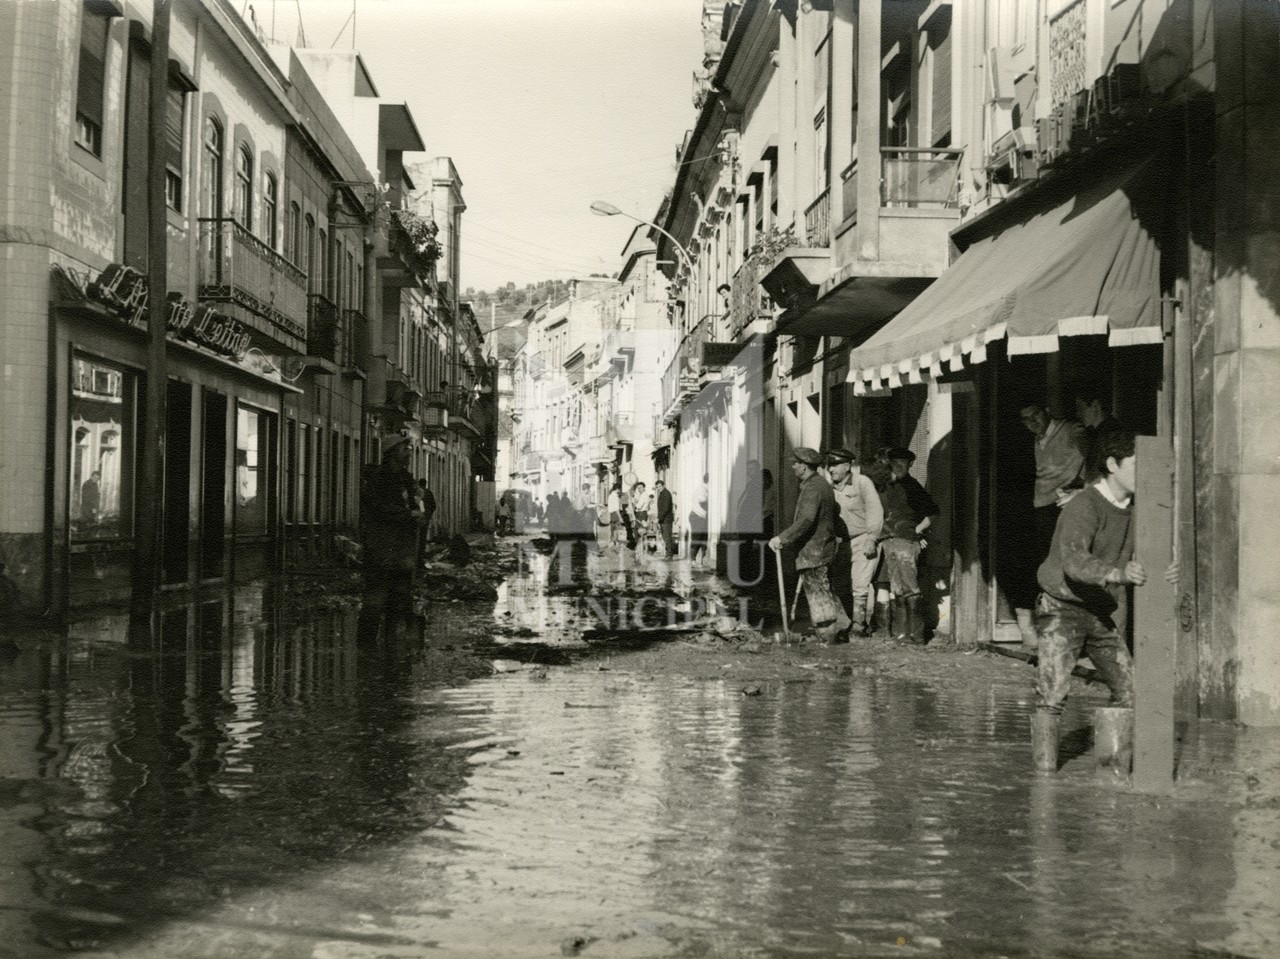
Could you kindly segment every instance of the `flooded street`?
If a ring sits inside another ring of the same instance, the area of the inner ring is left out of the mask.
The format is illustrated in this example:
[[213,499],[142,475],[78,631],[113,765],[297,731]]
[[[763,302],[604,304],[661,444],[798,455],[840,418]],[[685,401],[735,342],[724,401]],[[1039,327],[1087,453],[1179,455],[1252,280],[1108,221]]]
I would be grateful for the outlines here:
[[[1280,875],[1280,816],[1275,734],[1207,725],[1185,732],[1181,783],[1174,797],[1147,797],[1095,780],[1088,754],[1079,750],[1056,777],[1032,773],[1027,730],[1029,680],[951,683],[890,668],[823,668],[803,647],[751,653],[668,638],[637,654],[615,649],[597,655],[571,627],[544,631],[574,600],[545,593],[546,566],[530,561],[489,600],[427,604],[429,652],[508,636],[502,673],[446,684],[429,654],[398,665],[360,645],[351,604],[282,614],[270,589],[254,588],[167,613],[153,647],[140,649],[120,617],[79,622],[63,637],[22,644],[0,675],[0,955],[363,957],[407,956],[1088,955],[1274,955],[1280,940],[1274,888]],[[1074,697],[1068,716],[1080,735],[1088,725],[1089,697]],[[656,669],[661,656],[698,656],[699,669]],[[654,574],[677,593],[689,590],[688,575]],[[564,666],[538,666],[542,649],[563,651]],[[790,671],[770,672],[765,663],[781,655]]]

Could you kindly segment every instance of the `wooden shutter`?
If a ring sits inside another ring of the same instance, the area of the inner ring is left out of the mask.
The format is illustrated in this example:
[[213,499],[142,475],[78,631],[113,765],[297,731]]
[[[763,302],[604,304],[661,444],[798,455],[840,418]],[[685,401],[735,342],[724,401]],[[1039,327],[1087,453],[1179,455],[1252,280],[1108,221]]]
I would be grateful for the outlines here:
[[165,133],[167,148],[166,162],[181,174],[183,170],[183,147],[185,91],[178,87],[171,85],[168,90],[168,100]]
[[77,105],[78,112],[101,128],[103,121],[105,59],[109,20],[104,16],[86,10],[82,16]]

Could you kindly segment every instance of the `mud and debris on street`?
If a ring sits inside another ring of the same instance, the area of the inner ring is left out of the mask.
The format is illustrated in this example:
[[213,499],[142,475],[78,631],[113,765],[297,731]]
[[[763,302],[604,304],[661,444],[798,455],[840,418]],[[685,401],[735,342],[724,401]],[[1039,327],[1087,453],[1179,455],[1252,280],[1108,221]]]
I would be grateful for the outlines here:
[[[642,564],[603,554],[590,609],[546,587],[548,560],[524,540],[478,545],[467,569],[438,564],[416,598],[426,628],[402,650],[360,643],[354,578],[342,575],[245,588],[166,610],[151,646],[140,646],[123,614],[84,619],[60,633],[17,634],[0,676],[0,714],[5,743],[0,860],[4,956],[372,956],[1115,955],[1272,956],[1280,940],[1273,881],[1280,863],[1280,765],[1274,733],[1201,723],[1182,731],[1178,792],[1152,798],[1098,777],[1089,751],[1089,708],[1105,699],[1081,680],[1069,707],[1065,766],[1054,778],[1032,772],[1027,722],[1034,673],[1022,660],[953,645],[906,646],[882,638],[822,647],[704,616],[657,630],[599,616],[620,601],[661,594],[680,615],[699,597],[727,596],[726,584],[679,561]],[[457,597],[445,580],[493,586],[492,597]]]
[[392,959],[854,957],[1269,959],[1280,955],[1280,429],[1280,0],[0,0],[0,959]]

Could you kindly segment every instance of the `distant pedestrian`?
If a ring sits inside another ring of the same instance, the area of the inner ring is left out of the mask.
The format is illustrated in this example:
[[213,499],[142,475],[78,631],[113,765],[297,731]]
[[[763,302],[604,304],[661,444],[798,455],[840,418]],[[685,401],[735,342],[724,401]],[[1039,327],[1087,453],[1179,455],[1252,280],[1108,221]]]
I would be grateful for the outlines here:
[[655,484],[656,495],[655,499],[658,528],[664,551],[664,559],[670,560],[676,555],[677,549],[673,534],[674,512],[673,497],[663,480],[657,480]]
[[784,547],[799,546],[795,564],[799,577],[799,588],[803,590],[817,638],[825,642],[834,642],[850,626],[850,620],[831,592],[827,568],[835,556],[837,548],[836,525],[839,519],[839,512],[830,485],[817,471],[824,461],[818,451],[805,447],[798,447],[793,450],[793,472],[801,484],[793,522],[769,541],[769,546],[776,552]]
[[693,504],[689,516],[689,525],[690,539],[689,556],[695,569],[701,569],[706,559],[709,529],[708,511],[709,507],[709,474],[704,473],[701,481],[694,493]]
[[436,500],[424,477],[418,480],[417,502],[420,510],[417,558],[417,564],[420,568],[425,563],[425,551],[430,532],[430,525],[436,509]]

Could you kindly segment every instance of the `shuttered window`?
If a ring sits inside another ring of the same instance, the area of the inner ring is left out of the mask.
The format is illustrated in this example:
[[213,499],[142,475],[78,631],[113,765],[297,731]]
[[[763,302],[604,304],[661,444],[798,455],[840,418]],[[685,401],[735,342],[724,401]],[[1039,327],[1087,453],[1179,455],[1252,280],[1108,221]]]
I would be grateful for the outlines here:
[[101,156],[106,53],[109,19],[104,15],[86,10],[82,13],[76,112],[77,116],[76,143],[96,156]]
[[169,207],[180,213],[183,208],[183,187],[185,171],[183,147],[184,143],[185,91],[178,86],[169,86],[165,131],[166,153],[166,202]]

